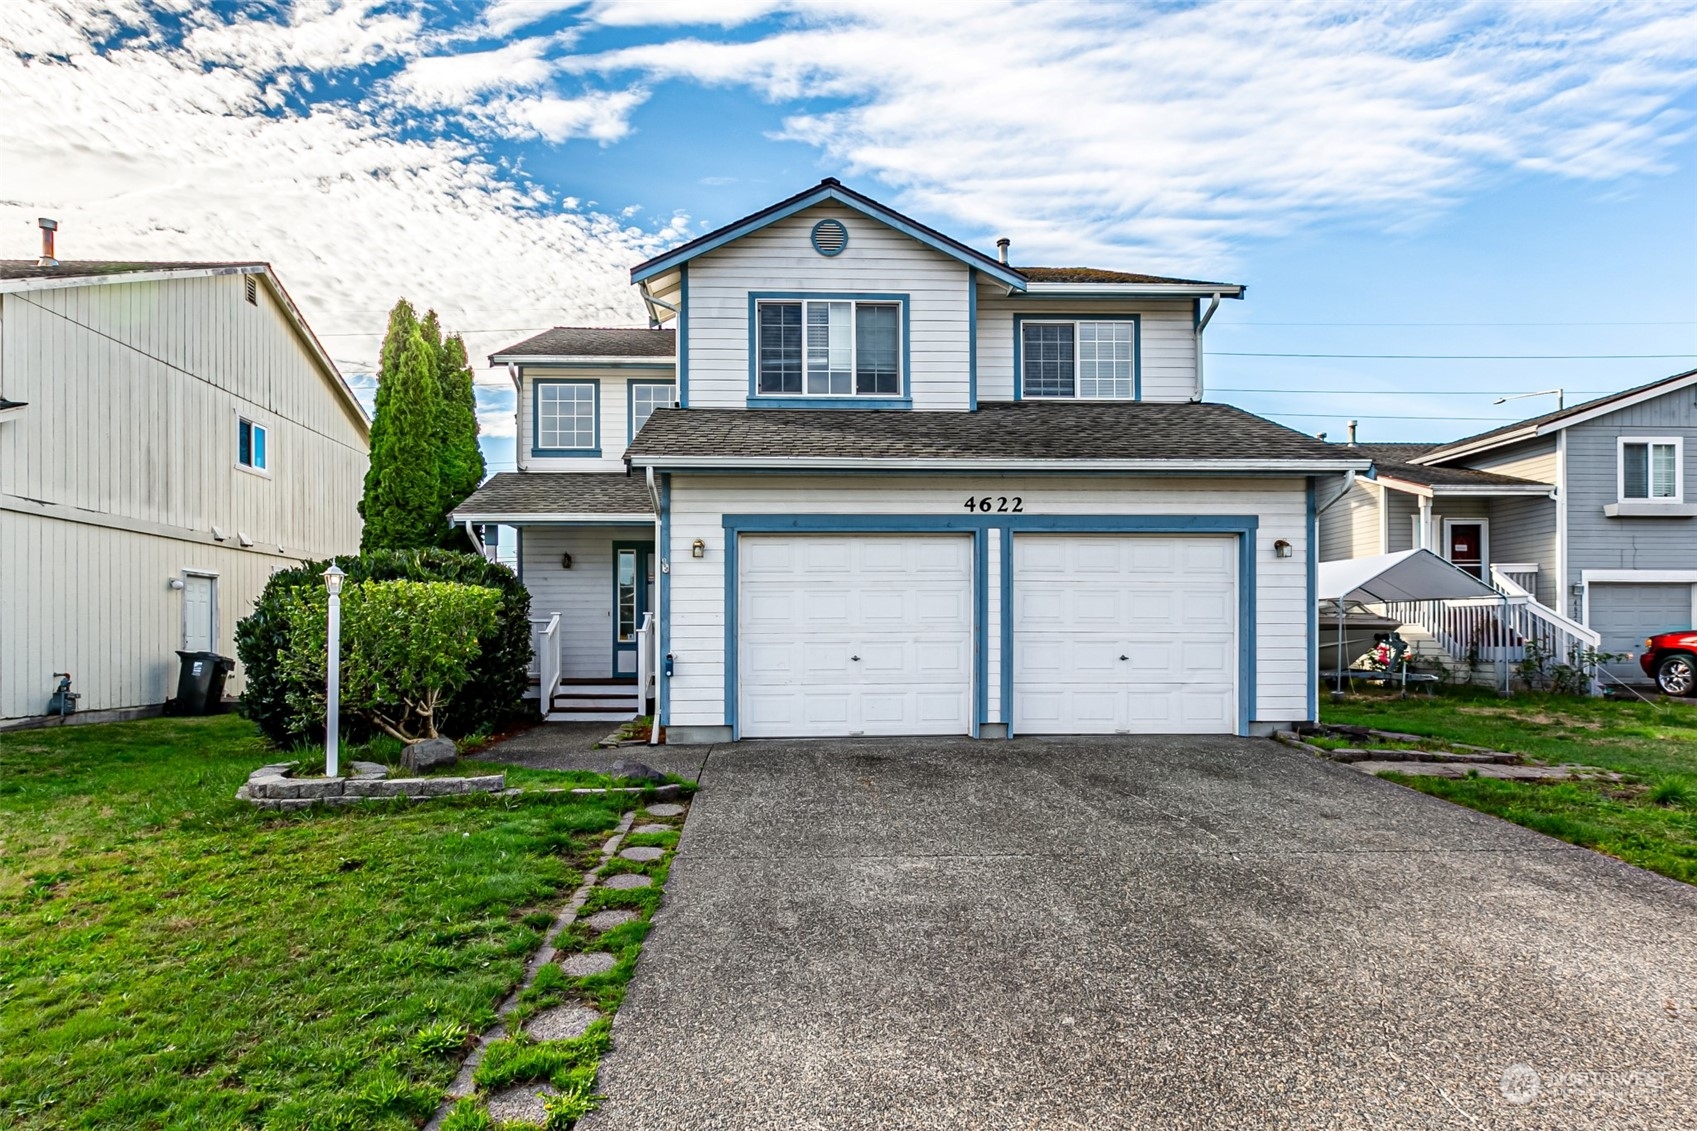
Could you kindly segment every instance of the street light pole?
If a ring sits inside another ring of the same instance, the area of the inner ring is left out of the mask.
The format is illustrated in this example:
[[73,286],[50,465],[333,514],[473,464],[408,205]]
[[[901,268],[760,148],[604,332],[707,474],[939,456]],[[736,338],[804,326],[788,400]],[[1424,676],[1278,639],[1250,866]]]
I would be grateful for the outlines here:
[[326,758],[326,774],[330,777],[339,777],[339,674],[340,597],[345,576],[345,572],[333,564],[323,574],[328,595],[327,655]]

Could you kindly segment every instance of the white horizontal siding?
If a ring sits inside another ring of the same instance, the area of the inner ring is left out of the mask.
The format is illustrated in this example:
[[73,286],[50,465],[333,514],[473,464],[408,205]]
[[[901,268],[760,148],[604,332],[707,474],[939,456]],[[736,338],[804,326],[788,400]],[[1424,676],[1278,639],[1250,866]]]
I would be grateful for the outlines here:
[[1319,516],[1320,561],[1329,561],[1371,556],[1381,553],[1381,497],[1386,489],[1358,480],[1344,497]]
[[[566,369],[525,366],[522,370],[522,394],[518,399],[516,448],[519,468],[527,470],[559,472],[602,472],[626,470],[623,460],[630,438],[630,383],[673,381],[672,369]],[[535,389],[538,380],[585,380],[599,384],[599,458],[584,457],[550,458],[533,456]]]
[[[159,704],[175,692],[179,663],[175,651],[183,647],[183,592],[169,587],[187,569],[217,571],[218,636],[213,649],[234,658],[235,624],[249,613],[274,568],[292,563],[231,548],[0,510],[0,718],[42,714],[54,685],[53,671],[71,671],[83,711]],[[239,664],[225,688],[231,694],[240,693],[243,673]]]
[[1142,399],[1150,401],[1181,402],[1190,400],[1196,392],[1196,360],[1193,303],[1189,300],[1039,300],[1005,296],[1005,290],[981,285],[978,290],[978,392],[980,401],[1007,401],[1015,399],[1014,346],[1014,315],[1057,314],[1138,315]]
[[[562,675],[567,678],[603,679],[613,675],[613,598],[612,547],[614,542],[652,542],[653,526],[636,527],[528,527],[521,531],[520,561],[523,581],[532,598],[531,617],[546,618],[557,612],[562,614],[561,635]],[[562,568],[562,555],[572,554],[572,569]]]
[[[1083,480],[987,475],[946,487],[911,478],[814,478],[777,480],[751,477],[673,477],[670,542],[663,555],[670,558],[670,649],[678,664],[670,686],[671,724],[679,726],[724,725],[724,513],[947,515],[961,514],[967,493],[1021,495],[1027,515],[1258,515],[1260,520],[1257,542],[1257,720],[1286,722],[1307,717],[1309,686],[1306,497],[1302,479],[1236,483],[1218,480]],[[1295,546],[1293,558],[1277,559],[1272,544],[1281,537]],[[690,558],[689,546],[698,537],[708,548],[703,559]],[[994,668],[999,634],[987,642]]]
[[[828,201],[692,260],[688,266],[688,313],[689,403],[691,407],[743,408],[749,393],[749,293],[757,292],[899,293],[909,295],[909,386],[915,409],[965,410],[969,407],[968,272],[964,265],[852,209]],[[827,216],[840,220],[849,230],[849,244],[839,256],[825,258],[811,248],[810,235],[813,225]]]

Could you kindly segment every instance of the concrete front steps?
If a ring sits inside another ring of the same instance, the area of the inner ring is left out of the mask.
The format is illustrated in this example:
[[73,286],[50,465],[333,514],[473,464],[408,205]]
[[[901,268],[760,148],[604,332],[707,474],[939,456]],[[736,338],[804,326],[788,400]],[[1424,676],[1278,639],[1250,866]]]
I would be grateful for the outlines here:
[[621,722],[637,717],[643,713],[635,680],[610,679],[606,680],[562,680],[544,717],[548,722],[589,721]]

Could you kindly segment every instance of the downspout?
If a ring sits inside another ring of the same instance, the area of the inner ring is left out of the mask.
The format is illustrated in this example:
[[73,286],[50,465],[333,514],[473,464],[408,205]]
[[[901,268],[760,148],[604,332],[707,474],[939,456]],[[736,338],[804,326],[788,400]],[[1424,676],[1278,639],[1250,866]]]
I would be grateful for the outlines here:
[[1325,512],[1350,493],[1354,486],[1357,473],[1352,470],[1345,473],[1343,483],[1337,494],[1322,505],[1318,506],[1315,513],[1317,517]]
[[464,520],[463,525],[466,533],[476,552],[487,560],[489,556],[485,545],[477,533],[472,520]]
[[[1205,312],[1198,318],[1194,333],[1196,388],[1192,403],[1202,402],[1204,395],[1204,369],[1203,334],[1209,322],[1219,306],[1222,295],[1217,292],[1212,295],[1210,303]],[[1200,308],[1200,299],[1196,302]]]

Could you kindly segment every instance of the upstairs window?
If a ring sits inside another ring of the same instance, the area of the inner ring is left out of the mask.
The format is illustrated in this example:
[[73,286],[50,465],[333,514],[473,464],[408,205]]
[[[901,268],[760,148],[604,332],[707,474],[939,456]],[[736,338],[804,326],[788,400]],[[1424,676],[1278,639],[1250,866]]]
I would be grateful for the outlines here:
[[1021,396],[1028,399],[1059,398],[1131,400],[1136,396],[1136,366],[1137,326],[1134,320],[1043,319],[1021,319],[1020,330],[1021,368]]
[[238,466],[256,471],[267,471],[267,428],[244,418],[238,418],[237,457]]
[[1682,456],[1682,439],[1678,437],[1666,438],[1622,438],[1620,442],[1620,499],[1625,500],[1678,503],[1682,501],[1683,491]]
[[629,383],[630,409],[630,440],[634,439],[655,409],[670,407],[675,403],[676,387],[672,382],[652,382],[645,381]]
[[839,299],[786,301],[761,301],[756,314],[756,391],[759,396],[898,397],[902,395],[902,323],[900,302]]
[[535,384],[533,456],[594,456],[599,454],[597,418],[598,383],[594,381],[542,380]]

